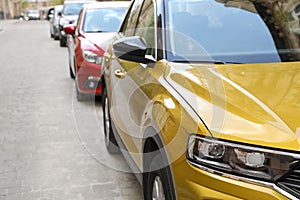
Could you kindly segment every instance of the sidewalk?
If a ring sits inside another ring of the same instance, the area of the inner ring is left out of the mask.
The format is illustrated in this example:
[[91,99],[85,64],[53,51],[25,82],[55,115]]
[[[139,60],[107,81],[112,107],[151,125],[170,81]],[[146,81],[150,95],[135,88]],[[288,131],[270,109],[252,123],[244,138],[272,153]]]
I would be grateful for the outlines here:
[[21,20],[15,19],[9,19],[7,20],[0,20],[0,32],[8,25],[17,23]]

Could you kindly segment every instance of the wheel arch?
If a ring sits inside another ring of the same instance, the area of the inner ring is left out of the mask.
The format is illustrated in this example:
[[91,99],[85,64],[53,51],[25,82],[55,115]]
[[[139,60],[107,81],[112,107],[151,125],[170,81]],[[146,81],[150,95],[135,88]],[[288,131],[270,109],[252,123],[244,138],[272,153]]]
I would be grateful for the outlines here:
[[[170,161],[166,151],[164,149],[164,143],[159,133],[152,127],[148,127],[145,132],[145,135],[143,145],[143,170],[142,183],[144,188],[147,187],[147,182],[146,177],[149,172],[147,168],[150,164],[151,160],[147,160],[147,155],[151,157],[157,153],[159,153],[162,157],[162,163],[168,163],[167,167],[168,177],[170,178],[171,186],[173,189],[173,193],[170,195],[172,196],[174,200],[176,199],[176,193],[173,179],[174,180]],[[145,192],[145,188],[144,191],[144,195],[146,195]]]
[[147,164],[144,155],[148,153],[159,151],[162,155],[164,160],[169,163],[169,158],[166,151],[164,149],[165,144],[164,143],[160,133],[158,133],[156,129],[151,126],[148,126],[146,130],[144,135],[143,144],[143,169]]

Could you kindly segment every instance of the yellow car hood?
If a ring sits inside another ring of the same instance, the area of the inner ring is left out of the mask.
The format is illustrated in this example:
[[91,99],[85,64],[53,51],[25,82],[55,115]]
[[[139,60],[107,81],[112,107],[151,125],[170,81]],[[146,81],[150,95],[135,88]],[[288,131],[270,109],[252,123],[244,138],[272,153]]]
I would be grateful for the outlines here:
[[214,137],[233,140],[240,142],[293,150],[299,150],[300,126],[300,62],[291,62],[287,63],[242,64],[227,64],[223,65],[207,64],[196,64],[166,63],[165,78],[170,85],[181,95],[197,114],[199,118],[197,122],[204,122]]

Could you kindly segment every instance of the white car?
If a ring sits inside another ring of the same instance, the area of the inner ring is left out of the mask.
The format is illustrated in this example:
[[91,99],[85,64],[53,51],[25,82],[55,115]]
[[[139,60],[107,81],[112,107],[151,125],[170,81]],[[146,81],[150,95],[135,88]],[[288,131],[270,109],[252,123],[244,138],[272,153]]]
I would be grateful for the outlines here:
[[50,36],[56,40],[60,39],[59,38],[59,13],[62,11],[63,5],[58,5],[54,7],[49,20],[50,26]]
[[27,16],[24,18],[27,20],[39,20],[40,19],[40,15],[38,10],[30,10],[27,12]]

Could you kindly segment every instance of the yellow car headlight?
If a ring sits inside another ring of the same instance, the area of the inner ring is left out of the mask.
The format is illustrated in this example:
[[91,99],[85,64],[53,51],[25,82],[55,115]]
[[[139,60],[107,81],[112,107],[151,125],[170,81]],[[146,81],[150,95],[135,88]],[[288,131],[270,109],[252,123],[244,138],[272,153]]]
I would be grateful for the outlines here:
[[221,173],[238,177],[239,179],[243,177],[245,178],[271,182],[275,182],[286,174],[297,165],[299,164],[299,155],[294,153],[286,152],[275,149],[261,147],[221,140],[209,137],[203,137],[196,135],[190,135],[187,148],[187,159],[189,163],[197,167]]

